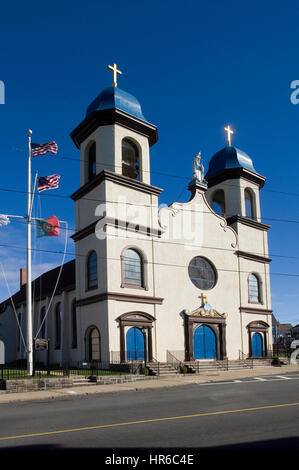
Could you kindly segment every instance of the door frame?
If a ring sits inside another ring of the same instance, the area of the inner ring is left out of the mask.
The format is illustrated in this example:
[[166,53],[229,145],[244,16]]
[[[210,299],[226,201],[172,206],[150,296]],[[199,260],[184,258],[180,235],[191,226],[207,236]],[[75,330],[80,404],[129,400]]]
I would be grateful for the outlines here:
[[201,325],[205,325],[210,327],[215,334],[216,340],[216,360],[223,360],[227,358],[226,345],[226,322],[225,318],[214,317],[212,316],[191,315],[185,314],[185,361],[195,361],[194,354],[193,335],[196,328]]
[[145,328],[146,330],[146,337],[147,345],[146,343],[147,361],[150,362],[153,360],[152,347],[152,331],[155,318],[149,314],[144,312],[134,311],[123,314],[117,319],[119,323],[120,329],[120,358],[121,362],[127,362],[126,355],[126,334],[125,329],[127,326],[131,327],[135,327],[140,329]]

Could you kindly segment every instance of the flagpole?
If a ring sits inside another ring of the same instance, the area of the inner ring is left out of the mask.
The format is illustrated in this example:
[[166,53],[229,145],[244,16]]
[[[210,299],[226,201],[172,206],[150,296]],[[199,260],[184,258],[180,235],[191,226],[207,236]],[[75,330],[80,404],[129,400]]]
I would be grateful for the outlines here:
[[33,376],[33,336],[32,313],[32,305],[31,270],[31,211],[32,207],[31,202],[31,139],[32,131],[29,129],[27,133],[28,137],[28,167],[27,184],[28,188],[27,197],[27,282],[26,286],[27,306],[27,346],[28,350],[27,361],[27,371],[28,375]]

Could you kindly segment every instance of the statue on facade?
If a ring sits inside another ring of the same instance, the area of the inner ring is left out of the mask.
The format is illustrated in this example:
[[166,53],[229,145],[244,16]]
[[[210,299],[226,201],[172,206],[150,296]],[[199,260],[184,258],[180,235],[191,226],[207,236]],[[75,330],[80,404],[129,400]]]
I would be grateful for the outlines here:
[[193,168],[192,181],[198,182],[199,183],[203,183],[204,181],[204,167],[202,163],[201,162],[201,154],[200,152],[194,157],[193,164]]

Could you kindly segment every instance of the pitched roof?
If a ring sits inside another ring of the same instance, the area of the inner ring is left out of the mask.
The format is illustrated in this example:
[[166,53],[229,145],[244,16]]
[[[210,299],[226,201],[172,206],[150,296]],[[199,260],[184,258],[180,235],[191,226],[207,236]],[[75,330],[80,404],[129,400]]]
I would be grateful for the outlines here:
[[[33,281],[32,285],[34,300],[36,301],[52,295],[55,287],[61,266],[57,267],[44,273]],[[61,274],[56,291],[56,295],[66,290],[71,290],[75,289],[75,258],[63,265]],[[21,287],[19,291],[12,296],[13,301],[16,307],[22,304],[26,304],[26,284]],[[3,313],[8,305],[11,305],[11,299],[8,298],[0,304],[0,313]]]

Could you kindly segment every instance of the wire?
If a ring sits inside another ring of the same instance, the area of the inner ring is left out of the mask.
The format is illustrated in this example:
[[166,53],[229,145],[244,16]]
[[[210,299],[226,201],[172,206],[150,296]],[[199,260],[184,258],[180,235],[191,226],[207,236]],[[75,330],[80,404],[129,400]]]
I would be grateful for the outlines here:
[[[191,248],[199,248],[215,250],[219,250],[224,251],[233,252],[237,251],[235,249],[223,248],[207,246],[201,245],[201,246],[183,243],[178,242],[170,241],[165,242],[157,239],[154,243],[166,243],[172,245],[182,246],[186,247],[187,246]],[[276,257],[288,259],[299,259],[299,256],[293,256],[277,254],[270,253],[266,256],[272,257]],[[251,254],[259,256],[265,257],[265,254],[260,252],[250,252]],[[26,222],[24,222],[17,220],[11,219],[15,223],[22,224],[26,224]],[[153,240],[149,239],[142,239],[143,242],[150,242]],[[117,236],[118,238],[125,239],[131,239],[127,237]],[[77,230],[75,229],[68,229],[75,232]],[[63,227],[59,227],[63,230],[65,230],[65,228]]]
[[10,289],[8,284],[7,277],[6,277],[2,262],[0,262],[1,267],[3,276],[5,280],[6,285],[9,295],[13,309],[20,334],[25,350],[28,351],[25,340],[23,334],[21,326],[19,321],[18,316]]
[[54,289],[49,303],[43,319],[38,330],[37,331],[34,340],[37,338],[41,330],[43,325],[45,322],[52,303],[53,299],[55,295],[56,291],[61,275],[64,265],[65,258],[66,254],[68,235],[67,237],[68,232],[67,227],[67,222],[63,222],[66,224],[65,241],[64,251],[62,261]]
[[[164,263],[147,261],[148,265],[154,264],[152,265],[162,266],[182,268],[186,268],[190,265],[186,265],[171,263]],[[231,269],[217,268],[217,271],[224,272],[249,274],[253,271],[247,271],[237,270]],[[299,277],[299,273],[294,274],[290,273],[273,273],[272,271],[271,275],[281,276],[294,277]],[[109,261],[115,261],[120,262],[120,258],[105,257],[97,255],[98,259],[101,259]],[[66,255],[70,256],[83,257],[87,259],[88,255],[77,253],[66,253]],[[27,250],[23,247],[16,246],[4,244],[0,244],[0,246],[7,246],[22,250]],[[59,254],[63,254],[61,251],[47,250],[40,250],[43,252]],[[263,276],[266,274],[271,274],[269,273],[254,271]],[[34,249],[31,250],[34,251]]]
[[[82,197],[81,200],[88,201],[97,202],[105,204],[107,203],[112,204],[121,204],[133,207],[151,208],[152,209],[159,210],[162,208],[170,208],[177,203],[179,205],[184,203],[175,202],[170,205],[166,205],[162,204],[162,207],[156,206],[149,204],[139,204],[122,201],[113,201],[105,199],[88,198]],[[293,219],[286,219],[267,217],[263,217],[262,220],[269,221],[278,222],[299,224],[299,220]],[[202,211],[180,207],[181,208],[177,208],[182,212],[193,213],[199,213],[215,215],[214,210],[208,211]],[[13,190],[6,188],[0,188],[0,191],[21,193],[23,194],[27,194],[27,191],[17,190]],[[64,195],[50,194],[40,194],[40,196],[56,197],[61,198],[65,198],[69,199],[69,196]],[[70,228],[70,230],[78,230],[75,228]]]

